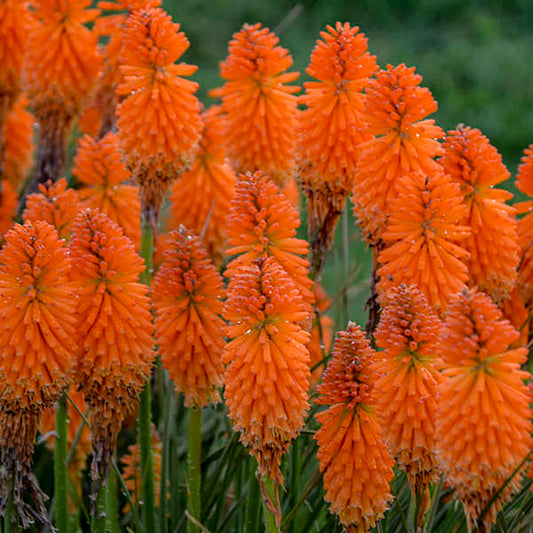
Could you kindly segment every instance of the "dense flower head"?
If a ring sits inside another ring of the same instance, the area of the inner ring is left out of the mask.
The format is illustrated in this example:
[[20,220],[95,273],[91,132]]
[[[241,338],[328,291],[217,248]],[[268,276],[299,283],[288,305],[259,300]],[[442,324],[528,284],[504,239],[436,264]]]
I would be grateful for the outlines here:
[[464,219],[465,207],[458,187],[445,174],[439,173],[429,176],[416,173],[401,177],[399,188],[400,192],[397,198],[391,202],[391,213],[387,229],[382,237],[387,247],[379,254],[379,270],[378,293],[384,298],[389,287],[403,283],[417,285],[424,294],[431,306],[440,313],[444,311],[450,296],[462,289],[468,278],[466,262],[468,254],[462,244],[469,235],[469,228],[460,224]]
[[33,3],[36,22],[29,34],[25,56],[24,73],[25,89],[37,116],[41,119],[51,112],[58,113],[71,117],[77,113],[83,100],[88,96],[97,76],[101,62],[97,47],[97,36],[83,24],[91,21],[99,14],[99,10],[86,8],[91,4],[90,0],[38,0]]
[[182,224],[198,235],[202,235],[202,241],[210,255],[216,262],[221,262],[223,253],[226,246],[226,219],[230,209],[230,203],[234,195],[234,189],[236,177],[227,160],[225,150],[223,146],[223,124],[224,120],[219,107],[213,106],[202,115],[204,126],[200,143],[200,148],[190,169],[182,174],[178,182],[173,185],[170,196],[171,208],[171,226],[176,227]]
[[64,241],[59,238],[55,229],[46,222],[37,221],[33,224],[17,225],[5,235],[5,244],[0,253],[0,298],[3,304],[0,310],[3,325],[0,331],[0,398],[2,402],[38,410],[51,406],[57,399],[71,377],[77,345],[77,337],[75,329],[75,290],[71,281],[71,264]]
[[157,210],[168,185],[184,171],[192,161],[197,150],[202,126],[199,101],[194,94],[198,87],[197,83],[183,77],[193,75],[198,67],[184,63],[174,64],[189,47],[189,41],[176,23],[160,8],[134,10],[128,19],[124,35],[124,45],[120,60],[120,68],[123,78],[117,89],[119,95],[126,96],[117,108],[117,122],[119,142],[128,159],[128,163],[140,184],[145,205],[153,205]]
[[325,498],[330,504],[331,512],[337,513],[344,527],[357,526],[357,531],[368,532],[382,516],[391,500],[390,483],[393,477],[393,461],[384,443],[374,409],[373,388],[377,375],[371,366],[376,354],[358,325],[349,322],[347,329],[338,333],[331,358],[323,375],[323,381],[317,390],[320,395],[316,403],[330,405],[327,409],[315,415],[321,427],[316,432],[315,439],[318,444],[318,459],[326,493]]
[[24,51],[28,33],[31,26],[31,21],[27,2],[23,0],[1,0],[0,5],[0,122],[0,128],[20,89],[20,80],[24,57]]
[[310,63],[306,70],[307,74],[319,81],[304,82],[306,92],[298,100],[307,107],[300,116],[299,132],[300,140],[300,164],[303,180],[317,186],[323,181],[348,194],[352,189],[359,144],[367,138],[362,132],[362,113],[366,96],[363,91],[368,85],[371,77],[377,69],[376,58],[367,51],[367,39],[357,26],[353,27],[348,23],[337,22],[335,27],[327,25],[327,31],[322,31],[312,52]]
[[78,191],[80,202],[90,208],[99,209],[122,228],[125,234],[139,247],[141,234],[140,223],[140,203],[138,187],[128,182],[130,174],[121,160],[122,155],[118,147],[116,136],[112,133],[109,133],[102,138],[97,140],[89,136],[82,137],[78,142],[78,150],[74,162],[73,174],[78,180],[81,186]]
[[3,242],[3,236],[8,230],[12,228],[15,219],[18,200],[17,195],[11,183],[8,181],[1,180],[0,183],[0,242]]
[[55,227],[61,237],[69,238],[71,233],[75,218],[82,208],[79,199],[77,191],[73,189],[68,188],[66,178],[62,178],[53,185],[49,180],[45,185],[39,184],[40,193],[35,193],[28,196],[25,209],[23,213],[23,218],[24,222],[33,222],[41,220],[48,222]]
[[391,211],[391,201],[396,197],[400,187],[398,178],[409,173],[418,172],[431,176],[440,169],[434,158],[443,152],[437,139],[444,137],[444,131],[435,124],[435,120],[424,118],[437,110],[437,103],[428,88],[419,86],[423,78],[414,69],[401,64],[395,67],[390,65],[385,69],[379,71],[367,90],[367,95],[364,118],[365,124],[364,132],[373,137],[361,146],[361,155],[358,161],[356,173],[357,177],[353,196],[355,211],[366,238],[372,243],[380,239],[388,215]]
[[132,408],[150,373],[153,358],[152,341],[153,328],[147,287],[137,280],[145,267],[133,244],[124,234],[121,228],[102,213],[96,210],[87,209],[79,214],[75,221],[70,249],[73,260],[73,278],[79,287],[79,294],[77,312],[79,332],[83,340],[77,361],[78,379],[86,401],[91,409],[91,419],[93,450],[93,479],[97,482],[92,491],[97,490],[99,482],[105,475],[117,435],[124,417]]
[[308,276],[308,262],[305,256],[308,251],[308,243],[301,239],[296,238],[296,231],[300,223],[298,213],[279,189],[274,182],[260,172],[252,174],[241,175],[235,187],[235,194],[228,217],[227,233],[229,249],[225,252],[229,255],[237,255],[228,265],[226,276],[230,277],[239,266],[252,263],[256,260],[272,256],[296,283],[305,301],[311,304],[313,300],[312,283]]
[[2,178],[8,180],[16,190],[22,185],[32,165],[34,147],[32,138],[33,134],[34,117],[26,108],[28,101],[26,97],[20,94],[10,111],[6,115],[2,131],[0,138],[3,142],[4,158],[3,163]]
[[[532,244],[533,238],[533,200],[527,200],[514,205],[518,214],[527,214],[518,221],[518,236],[519,242],[520,262],[518,272],[518,285],[520,294],[529,304],[533,298],[533,248]],[[519,165],[516,183],[517,188],[523,193],[530,197],[533,197],[533,144],[524,150],[524,154]]]
[[225,295],[222,277],[214,267],[198,237],[182,226],[168,234],[162,263],[155,277],[152,294],[154,304],[156,332],[161,360],[177,390],[184,393],[186,406],[202,407],[219,400],[218,388],[221,387],[224,370],[221,360],[222,351],[224,347],[224,333],[225,323],[220,317],[223,307],[222,300]]
[[[529,452],[532,444],[530,433],[530,413],[528,393],[524,380],[530,379],[530,374],[520,369],[527,359],[527,348],[507,349],[520,336],[488,296],[473,289],[469,291],[465,290],[450,303],[440,338],[443,373],[446,378],[438,387],[436,432],[439,458],[448,484],[455,488],[458,499],[463,502],[470,524],[474,523],[483,509]],[[516,475],[492,505],[484,520],[487,531],[494,520],[498,510],[519,486],[521,475]]]
[[518,248],[517,225],[514,208],[504,203],[513,196],[510,192],[494,187],[509,178],[510,174],[502,162],[501,157],[486,137],[477,129],[459,125],[456,130],[448,132],[443,145],[445,154],[439,161],[450,176],[460,187],[467,210],[462,223],[471,227],[471,235],[465,243],[465,247],[470,253],[469,268],[471,285],[476,286],[485,291],[497,301],[503,299],[511,292],[516,280],[516,271],[518,264]]
[[383,350],[376,355],[375,371],[380,375],[375,384],[376,398],[385,439],[401,468],[406,471],[413,489],[427,487],[429,483],[436,480],[438,470],[435,455],[436,444],[435,437],[436,387],[443,380],[438,370],[438,344],[441,322],[430,307],[423,293],[415,286],[400,285],[392,288],[387,295],[387,305],[383,308],[379,324],[374,334],[376,345]]
[[294,173],[295,161],[295,132],[297,116],[297,99],[294,93],[298,91],[299,87],[287,85],[298,77],[299,73],[286,72],[294,63],[287,50],[279,45],[279,39],[274,33],[258,24],[253,25],[245,24],[241,30],[235,34],[229,44],[228,57],[220,64],[220,75],[226,82],[224,86],[214,91],[213,95],[221,98],[226,122],[225,141],[228,155],[235,170],[242,173],[263,170],[280,184]]
[[309,353],[306,347],[310,336],[299,324],[306,320],[308,312],[296,284],[272,257],[242,266],[232,273],[228,290],[228,295],[224,308],[224,317],[229,323],[227,334],[230,340],[224,349],[223,363],[227,365],[224,398],[236,430],[241,432],[241,442],[250,448],[257,460],[262,474],[281,483],[282,479],[280,468],[281,457],[303,426],[305,413],[308,407],[307,391],[309,387]]
[[513,289],[511,293],[497,305],[502,312],[503,317],[511,323],[516,330],[520,332],[520,336],[515,342],[510,345],[511,348],[522,347],[526,347],[528,342],[531,318],[529,315],[529,308],[521,294],[517,284]]

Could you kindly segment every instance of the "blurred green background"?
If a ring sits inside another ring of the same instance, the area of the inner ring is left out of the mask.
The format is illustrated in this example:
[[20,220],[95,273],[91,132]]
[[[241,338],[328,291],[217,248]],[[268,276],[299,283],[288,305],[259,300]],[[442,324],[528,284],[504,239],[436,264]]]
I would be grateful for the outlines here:
[[359,26],[369,39],[369,47],[381,66],[403,62],[410,66],[415,66],[439,103],[439,111],[435,117],[442,127],[449,129],[460,123],[478,127],[500,151],[513,176],[524,148],[533,142],[533,0],[493,0],[481,1],[447,0],[291,0],[164,0],[164,5],[192,42],[185,60],[200,66],[195,78],[201,84],[200,99],[208,103],[207,91],[219,85],[218,63],[226,57],[228,40],[245,23],[261,22],[279,35],[282,45],[288,48],[294,59],[294,68],[302,73],[300,81],[307,79],[304,71],[316,39],[326,24],[334,24],[337,20]]

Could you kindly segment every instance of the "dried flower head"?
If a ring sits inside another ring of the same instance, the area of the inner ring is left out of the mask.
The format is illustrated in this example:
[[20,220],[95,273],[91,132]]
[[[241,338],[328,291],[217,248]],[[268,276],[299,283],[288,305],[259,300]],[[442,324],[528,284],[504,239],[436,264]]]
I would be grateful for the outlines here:
[[202,126],[199,101],[194,94],[199,84],[183,77],[192,75],[198,67],[184,63],[174,64],[189,47],[189,42],[180,28],[161,8],[135,10],[128,19],[124,34],[124,45],[120,60],[120,68],[123,78],[116,91],[126,97],[117,107],[117,122],[119,142],[128,159],[128,165],[141,187],[141,201],[151,223],[155,224],[162,199],[168,187],[191,163],[197,150]]
[[224,318],[230,323],[226,332],[231,341],[224,347],[223,362],[228,365],[224,379],[225,389],[224,396],[230,417],[236,430],[241,432],[241,443],[251,448],[251,453],[257,458],[261,474],[281,483],[282,477],[280,466],[282,456],[303,426],[305,413],[308,407],[307,391],[309,387],[309,353],[306,347],[310,336],[299,324],[306,319],[307,311],[296,284],[273,258],[269,257],[243,266],[232,272],[228,292],[228,297],[224,306]]
[[122,229],[104,214],[96,210],[87,209],[76,218],[70,247],[74,265],[73,278],[80,288],[77,312],[79,332],[83,341],[77,361],[78,380],[87,403],[91,410],[93,462],[92,472],[94,497],[98,491],[99,485],[106,475],[114,445],[124,417],[135,405],[137,398],[150,374],[153,357],[152,346],[153,328],[147,287],[137,280],[145,267],[133,244],[123,233]]
[[224,347],[224,322],[220,317],[223,307],[222,300],[225,295],[222,278],[213,265],[198,237],[183,227],[168,234],[162,263],[155,277],[152,294],[154,304],[156,335],[159,345],[159,355],[177,390],[184,393],[186,406],[202,407],[219,400],[218,388],[222,385],[222,379],[224,370],[221,360],[222,351]]
[[443,379],[437,369],[438,359],[438,341],[441,323],[428,304],[424,294],[415,286],[400,285],[392,288],[387,295],[387,304],[383,309],[380,321],[375,333],[376,345],[383,350],[377,353],[374,369],[380,376],[375,382],[376,398],[385,439],[400,467],[406,471],[412,488],[426,490],[429,483],[437,480],[438,468],[435,455],[436,446],[435,433],[436,387]]
[[89,208],[99,209],[122,228],[126,236],[130,238],[139,249],[141,236],[140,219],[140,203],[138,187],[128,182],[130,173],[120,159],[122,155],[118,147],[116,136],[112,133],[108,133],[102,138],[97,140],[89,136],[85,136],[79,140],[78,151],[74,161],[73,175],[77,178],[81,186],[78,190],[80,201]]
[[[3,303],[0,313],[3,326],[0,330],[0,444],[3,467],[0,482],[0,508],[5,509],[12,481],[14,503],[18,509],[24,528],[35,518],[44,523],[48,523],[47,512],[44,503],[44,495],[33,478],[31,470],[32,454],[41,411],[54,405],[72,378],[75,355],[78,347],[75,325],[75,288],[71,282],[71,263],[63,241],[52,226],[45,222],[37,222],[34,224],[17,225],[5,235],[5,244],[0,252],[0,299]],[[37,508],[33,509],[23,498],[28,493],[35,501]]]
[[426,176],[419,173],[403,176],[400,180],[398,197],[391,202],[391,213],[387,229],[382,237],[386,247],[379,255],[379,271],[378,291],[382,298],[391,286],[403,283],[417,285],[433,308],[440,313],[444,312],[450,296],[461,290],[468,278],[466,262],[469,253],[461,245],[469,235],[469,228],[460,224],[464,219],[465,208],[458,186],[442,173]]
[[[470,526],[474,525],[480,514],[529,452],[532,446],[529,398],[524,380],[530,379],[530,374],[520,368],[527,358],[526,348],[507,349],[520,336],[486,294],[466,289],[450,303],[440,338],[443,372],[447,379],[438,385],[436,434],[439,460],[449,485],[455,488],[457,497],[464,505]],[[498,511],[520,485],[520,475],[516,475],[505,487],[490,507],[482,522],[487,531],[494,522]]]
[[32,194],[28,196],[25,209],[23,213],[23,218],[24,222],[33,222],[41,220],[48,222],[55,227],[61,237],[69,239],[75,218],[82,208],[79,199],[77,191],[73,189],[67,188],[67,182],[65,178],[62,178],[54,184],[49,180],[45,185],[39,184],[40,193]]
[[293,61],[288,51],[280,46],[278,37],[267,28],[262,28],[260,24],[251,25],[245,24],[241,30],[235,34],[229,44],[228,56],[220,66],[220,75],[226,82],[224,86],[214,91],[212,95],[221,98],[226,123],[225,142],[229,157],[235,170],[242,173],[261,170],[267,173],[279,184],[294,174],[295,160],[295,132],[297,116],[297,98],[293,94],[299,90],[298,86],[286,85],[297,79],[300,73],[286,71],[292,66]]
[[460,125],[456,130],[448,132],[443,145],[445,153],[440,162],[453,181],[459,185],[464,198],[463,203],[467,206],[467,211],[461,223],[470,226],[471,234],[464,245],[470,254],[469,262],[470,284],[486,292],[496,301],[500,301],[511,292],[516,281],[518,262],[518,246],[517,225],[514,208],[504,203],[514,196],[507,191],[494,187],[508,178],[510,174],[502,162],[501,157],[485,136],[477,129]]
[[170,197],[172,218],[170,224],[174,228],[181,224],[190,229],[197,235],[202,235],[202,240],[209,254],[217,264],[222,262],[223,252],[226,247],[226,221],[230,208],[230,203],[233,198],[236,179],[235,174],[228,163],[223,145],[223,117],[220,112],[220,108],[213,106],[202,115],[204,126],[200,143],[200,148],[190,170],[183,173],[179,181],[173,185]]
[[336,513],[344,527],[354,526],[361,532],[368,532],[383,515],[392,497],[389,484],[393,477],[393,461],[384,443],[376,416],[372,391],[377,376],[372,367],[375,354],[364,334],[354,323],[349,323],[346,330],[338,333],[332,355],[317,391],[320,395],[316,402],[330,406],[315,416],[321,426],[315,436],[318,446],[318,459],[326,493],[325,498],[330,504],[330,511]]

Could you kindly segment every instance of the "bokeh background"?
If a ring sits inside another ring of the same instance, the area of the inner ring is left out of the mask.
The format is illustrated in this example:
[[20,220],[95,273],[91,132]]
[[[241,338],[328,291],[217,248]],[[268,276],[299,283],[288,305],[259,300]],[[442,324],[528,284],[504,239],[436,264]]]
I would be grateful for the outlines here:
[[[208,106],[211,102],[208,92],[222,83],[218,75],[218,63],[226,57],[228,42],[244,23],[260,22],[276,32],[282,45],[289,50],[294,60],[294,69],[301,73],[300,84],[310,78],[304,73],[315,42],[326,25],[340,21],[358,25],[368,38],[370,51],[375,54],[379,65],[404,63],[415,67],[439,103],[439,111],[433,117],[446,131],[461,123],[479,128],[499,150],[513,177],[503,186],[515,193],[514,180],[522,152],[533,140],[533,0],[301,0],[164,0],[164,6],[182,26],[192,45],[183,60],[200,66],[194,77],[200,84],[199,97]],[[366,246],[362,243],[351,214],[347,213],[346,219],[338,226],[334,249],[328,255],[323,282],[332,300],[330,311],[338,327],[344,327],[348,318],[364,325],[366,318],[365,303],[369,293],[371,258]],[[303,228],[300,236],[307,236]]]

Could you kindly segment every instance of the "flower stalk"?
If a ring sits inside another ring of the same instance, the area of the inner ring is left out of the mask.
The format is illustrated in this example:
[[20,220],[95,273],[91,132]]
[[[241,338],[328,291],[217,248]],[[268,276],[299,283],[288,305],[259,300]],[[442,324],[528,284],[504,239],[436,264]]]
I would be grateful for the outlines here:
[[55,429],[56,436],[54,450],[54,472],[55,520],[58,533],[67,533],[69,520],[68,505],[68,483],[67,454],[67,414],[66,397],[63,395],[58,401],[56,410]]

